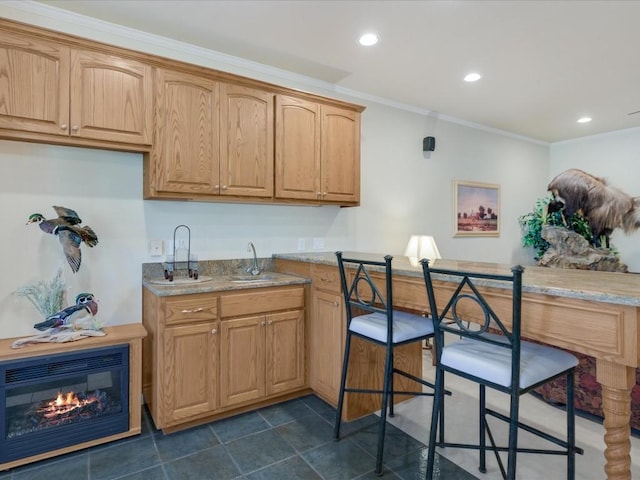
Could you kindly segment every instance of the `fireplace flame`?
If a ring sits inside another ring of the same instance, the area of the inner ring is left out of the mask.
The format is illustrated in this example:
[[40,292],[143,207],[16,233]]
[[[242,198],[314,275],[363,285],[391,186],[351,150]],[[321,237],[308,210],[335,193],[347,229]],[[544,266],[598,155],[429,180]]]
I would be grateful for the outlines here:
[[46,419],[54,418],[60,415],[65,415],[76,410],[99,400],[94,396],[90,396],[86,399],[80,400],[74,392],[69,392],[65,394],[59,391],[56,399],[47,403],[47,404],[38,410]]

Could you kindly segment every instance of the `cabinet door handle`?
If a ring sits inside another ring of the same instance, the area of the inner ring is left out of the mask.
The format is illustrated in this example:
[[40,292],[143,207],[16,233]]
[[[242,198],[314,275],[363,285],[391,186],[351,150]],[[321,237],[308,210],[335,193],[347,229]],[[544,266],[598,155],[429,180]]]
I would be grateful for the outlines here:
[[267,322],[268,325],[272,325],[273,321],[272,322],[271,320]]
[[217,328],[216,330],[215,328],[211,330],[211,334],[213,335],[217,334]]
[[322,195],[323,197],[327,195],[327,192],[323,192]]
[[226,190],[227,189],[227,185],[222,185],[222,190]]
[[73,125],[71,129],[72,131],[77,132],[79,130],[79,126],[77,125]]
[[68,127],[69,126],[65,123],[60,125],[61,130],[66,130]]
[[265,326],[266,325],[265,321],[262,321],[261,324],[261,326]]
[[187,309],[184,309],[180,312],[184,314],[191,313],[196,313],[201,312],[204,310],[201,306],[197,308],[191,310]]

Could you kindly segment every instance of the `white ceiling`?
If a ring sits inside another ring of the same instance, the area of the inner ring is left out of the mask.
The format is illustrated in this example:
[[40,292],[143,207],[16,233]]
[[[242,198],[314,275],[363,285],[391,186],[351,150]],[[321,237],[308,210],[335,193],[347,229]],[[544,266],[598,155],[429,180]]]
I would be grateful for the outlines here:
[[[552,142],[640,126],[640,114],[628,115],[640,110],[640,1],[506,1],[362,1],[302,0],[295,1],[239,0],[234,1],[94,0],[46,0],[42,3],[131,28],[185,42],[329,82],[340,87],[438,115],[495,128],[542,141]],[[382,38],[377,46],[366,48],[359,46],[356,39],[366,31],[375,31]],[[462,77],[470,71],[479,71],[484,77],[473,85],[463,82]],[[584,115],[594,118],[590,124],[577,124],[575,120]]]

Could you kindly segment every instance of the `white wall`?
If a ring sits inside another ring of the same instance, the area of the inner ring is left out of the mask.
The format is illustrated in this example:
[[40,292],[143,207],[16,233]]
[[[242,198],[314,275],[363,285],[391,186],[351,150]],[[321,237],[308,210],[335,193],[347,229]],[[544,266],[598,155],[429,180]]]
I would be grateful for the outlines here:
[[[365,251],[382,251],[401,254],[411,233],[426,233],[434,235],[443,258],[506,263],[533,263],[533,256],[520,246],[520,231],[517,218],[530,210],[541,190],[545,190],[548,168],[548,147],[422,115],[414,114],[377,104],[369,105],[363,116],[362,129],[362,206],[353,211],[353,221],[358,223],[356,248]],[[500,224],[501,233],[499,237],[475,237],[453,238],[453,180],[464,180],[498,184],[501,189]],[[429,157],[422,152],[422,139],[426,136],[435,136],[436,148]]]
[[[570,168],[579,168],[591,174],[607,179],[609,184],[632,196],[640,196],[640,181],[638,175],[638,162],[640,158],[640,128],[634,128],[590,137],[552,144],[550,148],[550,164],[549,181],[559,173]],[[621,259],[629,268],[633,272],[640,272],[640,230],[628,235],[618,229],[612,236],[612,243],[619,252]]]
[[[544,195],[548,178],[548,147],[543,145],[348,96],[325,85],[305,84],[298,78],[274,78],[270,72],[250,71],[253,77],[340,98],[368,106],[362,117],[362,171],[361,206],[356,208],[247,205],[142,200],[142,155],[6,141],[0,141],[0,200],[4,208],[3,237],[0,260],[4,272],[0,279],[0,338],[33,334],[32,325],[41,319],[27,300],[11,295],[20,286],[51,278],[62,265],[68,287],[67,302],[81,291],[92,291],[99,300],[99,317],[109,325],[141,321],[141,263],[158,260],[147,255],[150,239],[170,240],[178,223],[191,226],[193,251],[202,259],[222,259],[248,257],[247,242],[253,240],[260,256],[296,251],[298,238],[304,238],[310,250],[312,238],[324,238],[326,252],[339,249],[401,254],[410,233],[423,232],[435,235],[443,257],[506,263],[532,263],[532,256],[521,248],[517,218],[531,209],[537,197]],[[452,238],[452,181],[456,179],[500,184],[501,188],[501,235],[497,238]],[[30,213],[54,214],[52,204],[75,208],[85,223],[96,229],[100,242],[93,250],[82,246],[83,264],[78,274],[72,274],[63,257],[58,240],[25,223]],[[56,21],[16,11],[0,3],[0,15],[94,38],[103,36],[98,28],[84,28],[81,21]],[[170,41],[151,47],[143,43],[113,36],[112,43],[174,56]],[[216,64],[199,48],[193,55],[181,53],[185,60],[247,75],[238,65]],[[422,137],[435,136],[437,149],[427,159],[422,150]]]

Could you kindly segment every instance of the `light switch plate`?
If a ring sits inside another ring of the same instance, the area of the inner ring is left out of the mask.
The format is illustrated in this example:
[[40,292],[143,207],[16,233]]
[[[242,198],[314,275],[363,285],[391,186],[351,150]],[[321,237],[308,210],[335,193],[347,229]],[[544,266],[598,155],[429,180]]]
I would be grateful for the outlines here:
[[298,244],[297,249],[300,251],[305,250],[306,246],[306,243],[304,238],[298,238]]
[[150,248],[149,250],[150,256],[162,256],[163,254],[163,241],[161,240],[151,240],[150,243]]
[[323,249],[325,248],[324,239],[322,238],[313,238],[313,249],[320,250],[318,249]]

